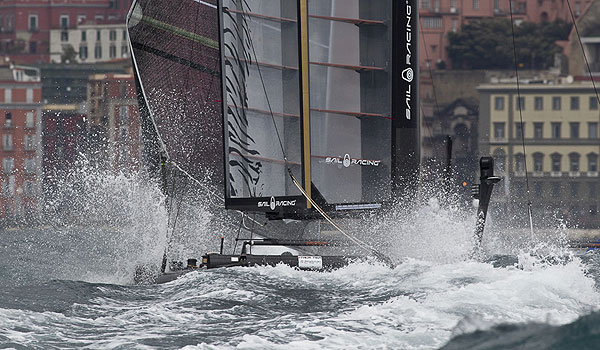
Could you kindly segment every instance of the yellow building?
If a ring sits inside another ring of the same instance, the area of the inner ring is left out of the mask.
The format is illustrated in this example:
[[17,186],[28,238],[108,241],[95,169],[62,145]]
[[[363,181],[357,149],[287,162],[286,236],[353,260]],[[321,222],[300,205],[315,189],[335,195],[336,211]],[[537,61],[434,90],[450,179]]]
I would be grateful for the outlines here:
[[537,212],[545,215],[556,214],[572,225],[587,227],[600,227],[600,217],[597,213],[600,202],[598,193],[600,180],[598,173],[598,166],[600,150],[599,125],[600,121],[599,102],[591,83],[574,83],[561,85],[545,84],[521,84],[519,101],[516,84],[485,84],[478,87],[480,94],[479,149],[481,155],[493,155],[496,161],[496,173],[504,177],[504,187],[500,186],[498,200],[505,203],[504,207],[509,209],[513,203],[523,202],[526,198],[526,169],[528,174],[532,203]]

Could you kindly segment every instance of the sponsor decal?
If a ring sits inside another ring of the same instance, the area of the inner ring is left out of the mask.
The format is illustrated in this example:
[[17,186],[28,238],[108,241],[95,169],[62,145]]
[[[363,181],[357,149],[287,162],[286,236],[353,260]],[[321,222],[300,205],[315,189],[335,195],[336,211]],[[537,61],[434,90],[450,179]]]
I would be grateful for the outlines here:
[[372,160],[353,158],[348,154],[346,154],[342,157],[326,157],[325,162],[327,164],[335,164],[342,165],[347,168],[354,165],[363,166],[373,166],[378,167],[382,160]]
[[273,196],[272,195],[268,201],[259,201],[257,205],[258,205],[259,208],[263,208],[268,207],[269,209],[273,211],[278,207],[286,207],[295,206],[296,204],[296,200],[278,200]]
[[316,270],[322,269],[323,265],[322,262],[322,257],[320,256],[298,256],[298,266],[299,268],[308,269],[318,269]]
[[411,120],[411,114],[412,91],[411,92],[412,87],[411,83],[414,77],[414,72],[411,67],[412,49],[412,28],[411,24],[412,16],[412,8],[408,1],[406,0],[406,59],[405,63],[409,67],[403,70],[402,75],[403,79],[409,83],[406,90],[405,95],[405,104],[406,102],[405,116],[407,120]]

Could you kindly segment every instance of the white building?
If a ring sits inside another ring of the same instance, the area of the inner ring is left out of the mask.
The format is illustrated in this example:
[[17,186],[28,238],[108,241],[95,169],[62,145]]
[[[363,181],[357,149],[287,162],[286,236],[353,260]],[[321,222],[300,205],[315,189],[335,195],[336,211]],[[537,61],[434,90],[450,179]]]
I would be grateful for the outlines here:
[[70,46],[74,51],[72,56],[79,63],[91,63],[104,62],[129,57],[129,51],[127,43],[127,31],[125,23],[113,21],[99,21],[86,21],[79,24],[73,29],[54,29],[50,30],[50,60],[53,62],[62,62],[64,58],[69,58],[68,50]]

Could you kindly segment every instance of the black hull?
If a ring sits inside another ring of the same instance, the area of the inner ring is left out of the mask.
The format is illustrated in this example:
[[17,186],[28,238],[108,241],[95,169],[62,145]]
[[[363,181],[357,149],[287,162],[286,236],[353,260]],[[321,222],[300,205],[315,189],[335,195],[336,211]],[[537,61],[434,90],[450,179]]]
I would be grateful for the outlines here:
[[303,270],[330,271],[347,266],[350,262],[357,259],[357,257],[337,256],[304,256],[282,255],[255,255],[251,254],[243,255],[211,254],[202,257],[202,264],[197,267],[189,267],[179,270],[161,274],[156,278],[155,283],[160,284],[170,282],[189,272],[216,268],[239,267],[268,266],[274,266],[282,264]]

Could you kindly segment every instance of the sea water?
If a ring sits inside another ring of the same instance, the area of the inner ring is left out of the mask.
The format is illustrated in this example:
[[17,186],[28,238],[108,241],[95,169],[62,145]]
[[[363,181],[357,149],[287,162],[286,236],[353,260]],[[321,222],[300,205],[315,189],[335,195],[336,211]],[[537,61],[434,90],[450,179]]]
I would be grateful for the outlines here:
[[44,228],[3,230],[0,235],[0,348],[31,349],[294,349],[575,349],[597,349],[600,338],[600,292],[600,255],[595,252],[574,254],[559,243],[515,244],[514,234],[491,228],[486,239],[487,258],[481,260],[469,260],[471,221],[430,201],[424,205],[408,228],[386,227],[401,243],[387,247],[398,263],[393,269],[373,261],[358,262],[331,272],[301,271],[286,266],[218,269],[192,272],[164,285],[134,285],[133,276],[136,264],[160,262],[168,220],[161,197],[154,189],[128,177],[100,176],[90,180],[95,193],[78,204],[114,219],[100,222],[83,218],[49,222]]

